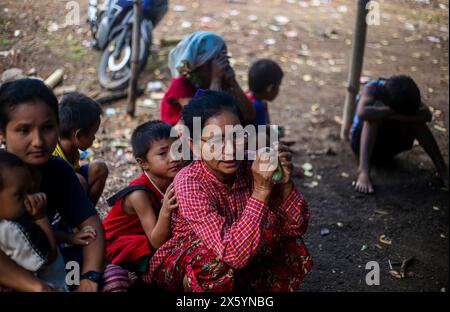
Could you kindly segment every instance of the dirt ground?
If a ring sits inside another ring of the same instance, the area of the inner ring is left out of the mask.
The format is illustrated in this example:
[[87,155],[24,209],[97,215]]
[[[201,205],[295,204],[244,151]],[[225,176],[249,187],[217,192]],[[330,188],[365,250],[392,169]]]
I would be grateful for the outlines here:
[[[257,58],[269,57],[278,61],[285,71],[281,94],[270,107],[271,120],[286,127],[288,136],[297,142],[294,147],[296,167],[300,168],[306,163],[312,165],[312,178],[301,174],[296,179],[296,184],[308,200],[312,211],[310,226],[305,239],[315,262],[314,269],[301,286],[300,291],[447,291],[449,271],[449,194],[441,186],[432,163],[420,146],[400,156],[391,164],[375,168],[373,178],[377,192],[376,196],[362,196],[353,191],[356,163],[348,144],[339,140],[340,119],[344,98],[356,4],[349,0],[308,1],[286,0],[172,0],[169,12],[154,33],[153,55],[140,79],[143,86],[152,81],[162,81],[166,87],[171,79],[166,65],[169,48],[160,44],[162,38],[179,38],[199,29],[211,30],[223,36],[233,57],[233,64],[240,81],[246,87],[246,74],[249,64]],[[402,0],[380,1],[381,25],[369,27],[363,76],[369,78],[386,77],[398,73],[412,75],[421,88],[424,102],[432,108],[434,117],[430,125],[448,164],[449,81],[448,60],[448,1]],[[0,71],[17,66],[27,73],[45,78],[58,68],[65,69],[64,86],[76,86],[79,91],[95,96],[100,92],[96,71],[101,53],[86,46],[90,36],[86,18],[87,1],[80,1],[80,25],[63,27],[68,1],[49,0],[31,1],[2,0],[0,6]],[[140,100],[153,99],[155,105],[149,109],[139,106],[134,120],[124,117],[125,102],[121,101],[105,107],[105,116],[96,143],[90,152],[96,158],[108,160],[111,177],[99,206],[102,217],[107,213],[105,199],[138,174],[128,143],[133,128],[142,121],[159,118],[159,99],[163,91],[147,93]],[[407,278],[399,279],[389,275],[388,260],[396,262],[415,256]],[[370,261],[378,261],[381,271],[380,286],[367,286],[365,282],[366,263]],[[274,19],[279,15],[289,18],[288,24],[280,25]],[[391,244],[378,240],[383,233]]]

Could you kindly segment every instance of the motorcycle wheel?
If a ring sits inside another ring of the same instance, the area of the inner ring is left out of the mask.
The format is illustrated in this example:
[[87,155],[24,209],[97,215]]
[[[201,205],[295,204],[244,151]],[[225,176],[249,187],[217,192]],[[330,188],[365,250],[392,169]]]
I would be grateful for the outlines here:
[[[108,44],[104,50],[101,58],[98,70],[98,77],[101,86],[109,90],[117,90],[125,88],[128,84],[131,76],[131,30],[129,35],[127,33],[126,40],[117,59],[112,54],[119,35],[115,36]],[[150,51],[151,42],[147,42],[142,37],[140,41],[139,64],[138,72],[140,73],[145,67]]]

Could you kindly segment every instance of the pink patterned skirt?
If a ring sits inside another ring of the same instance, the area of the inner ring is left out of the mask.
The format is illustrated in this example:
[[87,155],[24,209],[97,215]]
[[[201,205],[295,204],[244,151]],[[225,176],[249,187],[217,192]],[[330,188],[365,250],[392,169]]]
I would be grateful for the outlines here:
[[[172,252],[163,262],[153,274],[153,279],[161,289],[169,291],[183,291],[183,280],[186,276],[189,287],[193,292],[206,292],[210,291],[217,292],[245,291],[260,292],[292,292],[298,289],[305,276],[311,270],[312,261],[308,251],[300,237],[284,237],[273,231],[266,230],[257,254],[244,269],[235,270],[220,260],[208,249],[203,245],[201,241],[187,238],[174,247]],[[145,274],[143,280],[147,280]]]

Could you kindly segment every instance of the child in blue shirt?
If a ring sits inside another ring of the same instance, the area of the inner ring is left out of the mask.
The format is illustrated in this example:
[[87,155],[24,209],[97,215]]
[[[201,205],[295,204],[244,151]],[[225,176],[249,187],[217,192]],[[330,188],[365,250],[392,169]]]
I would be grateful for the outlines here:
[[260,59],[251,65],[248,76],[249,87],[250,91],[248,97],[252,103],[256,111],[256,116],[253,123],[256,127],[260,125],[266,125],[270,124],[270,120],[268,108],[268,103],[274,100],[278,96],[279,90],[284,74],[280,66],[275,62],[269,59]]
[[352,148],[359,160],[357,180],[355,184],[355,191],[369,195],[375,192],[370,175],[371,164],[385,161],[404,151],[411,150],[415,139],[422,146],[433,162],[439,175],[446,187],[448,187],[448,169],[433,135],[426,123],[431,121],[432,116],[426,105],[421,102],[420,90],[412,78],[404,75],[399,75],[386,79],[380,79],[368,82],[357,99],[357,109],[352,127],[349,134]]

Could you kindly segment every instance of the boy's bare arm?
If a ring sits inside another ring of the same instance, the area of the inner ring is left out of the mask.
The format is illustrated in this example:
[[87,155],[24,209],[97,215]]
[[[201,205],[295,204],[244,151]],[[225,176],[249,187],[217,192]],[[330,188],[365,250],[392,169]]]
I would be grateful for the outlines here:
[[25,204],[28,214],[33,218],[35,223],[42,229],[50,243],[50,252],[48,258],[48,263],[52,263],[56,258],[57,253],[56,248],[56,240],[53,229],[48,218],[46,214],[47,198],[44,193],[34,193],[26,196]]
[[94,228],[93,228],[89,226],[83,228],[74,230],[74,233],[70,233],[62,231],[54,231],[55,236],[57,244],[58,243],[66,243],[74,245],[87,245],[89,244],[91,240],[95,240],[97,236],[97,234]]
[[171,227],[170,229],[171,223],[171,214],[166,214],[161,211],[163,210],[161,210],[156,224],[151,233],[150,242],[153,247],[157,249],[157,248],[161,247],[164,243],[170,239],[171,231]]
[[48,263],[51,263],[56,259],[57,253],[56,239],[55,234],[51,225],[48,218],[44,217],[37,220],[35,220],[35,223],[43,230],[47,237],[49,241],[51,249],[48,258]]
[[[93,215],[80,224],[78,228],[83,229],[81,228],[89,227],[93,228],[97,234],[95,239],[89,239],[89,244],[82,247],[83,260],[82,273],[83,274],[89,271],[103,272],[105,265],[105,244],[106,240],[103,226],[98,215]],[[98,284],[94,282],[87,279],[81,279],[79,287],[78,285],[77,291],[84,291],[93,292],[98,291]]]
[[153,247],[158,248],[170,239],[171,231],[171,218],[172,212],[176,209],[178,209],[178,205],[176,199],[173,184],[171,184],[167,189],[164,197],[163,202],[156,225],[151,233],[150,241]]
[[409,123],[423,123],[430,122],[432,119],[432,115],[429,109],[426,105],[422,103],[422,104],[419,108],[416,114],[410,116],[393,113],[389,118],[392,120],[396,120]]
[[358,103],[357,111],[357,115],[360,120],[365,121],[380,121],[388,119],[392,120],[396,120],[404,122],[419,123],[423,123],[431,121],[432,115],[430,111],[426,105],[422,103],[417,113],[411,116],[395,113],[390,107],[381,102],[378,102],[373,105],[368,105],[376,100],[370,93],[370,91],[367,87],[362,90],[361,98]]
[[128,195],[127,199],[130,204],[136,213],[139,219],[149,241],[151,241],[151,234],[154,229],[157,222],[156,214],[151,202],[146,192],[145,191],[137,190]]
[[389,117],[393,114],[392,110],[388,106],[382,105],[368,105],[375,101],[375,98],[370,94],[370,90],[366,87],[362,91],[360,100],[359,100],[357,108],[357,115],[360,120],[365,121],[380,121],[384,120]]

